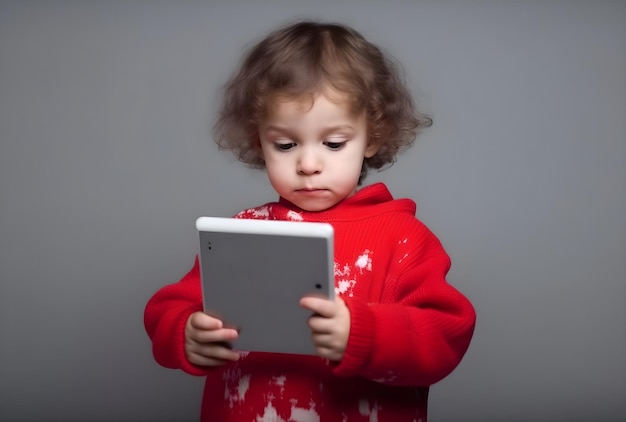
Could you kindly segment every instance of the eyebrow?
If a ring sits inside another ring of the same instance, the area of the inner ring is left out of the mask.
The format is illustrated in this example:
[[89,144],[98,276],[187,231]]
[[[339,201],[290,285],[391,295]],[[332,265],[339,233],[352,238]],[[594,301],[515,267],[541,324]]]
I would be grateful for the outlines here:
[[[338,131],[345,130],[349,130],[353,131],[354,130],[353,126],[347,124],[341,125],[331,126],[323,129],[321,133],[324,135]],[[288,129],[278,126],[270,125],[265,128],[265,132],[269,132],[271,131],[278,132],[282,134],[290,135],[292,133]]]

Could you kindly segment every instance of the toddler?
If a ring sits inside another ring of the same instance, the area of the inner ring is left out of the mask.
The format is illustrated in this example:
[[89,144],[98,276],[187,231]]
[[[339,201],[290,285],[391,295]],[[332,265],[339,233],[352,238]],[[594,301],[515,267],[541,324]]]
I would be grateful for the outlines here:
[[303,21],[275,30],[248,52],[238,71],[227,84],[215,132],[219,147],[232,150],[243,163],[265,170],[279,199],[238,213],[234,218],[329,222],[335,230],[334,265],[336,300],[304,296],[299,305],[312,312],[308,325],[317,356],[235,351],[229,345],[238,332],[224,327],[222,321],[203,313],[198,259],[180,282],[163,287],[149,301],[145,310],[145,327],[152,341],[155,360],[163,366],[206,377],[201,414],[202,421],[426,421],[429,386],[447,376],[460,362],[474,333],[475,313],[471,303],[445,280],[451,261],[434,234],[415,217],[416,204],[410,199],[394,199],[382,182],[360,188],[369,168],[379,169],[393,162],[399,151],[411,145],[420,129],[431,125],[431,119],[417,112],[393,62],[355,30],[342,25]]

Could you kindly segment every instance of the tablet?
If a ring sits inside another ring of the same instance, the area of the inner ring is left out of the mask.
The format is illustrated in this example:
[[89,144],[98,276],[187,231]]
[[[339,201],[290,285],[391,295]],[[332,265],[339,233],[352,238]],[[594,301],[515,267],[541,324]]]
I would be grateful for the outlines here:
[[333,229],[330,224],[323,223],[205,217],[199,217],[196,222],[200,243],[200,256],[203,303],[205,312],[222,320],[226,326],[239,329],[239,337],[232,345],[234,350],[300,354],[316,354],[307,322],[311,312],[300,307],[299,300],[306,295],[320,295],[334,300],[334,278]]

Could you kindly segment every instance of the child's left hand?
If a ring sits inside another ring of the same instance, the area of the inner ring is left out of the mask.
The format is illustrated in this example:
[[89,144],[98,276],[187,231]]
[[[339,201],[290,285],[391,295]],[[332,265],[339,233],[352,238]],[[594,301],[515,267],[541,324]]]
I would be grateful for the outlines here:
[[308,319],[308,325],[312,332],[312,338],[318,355],[332,361],[340,361],[343,357],[348,341],[350,329],[350,313],[344,301],[339,296],[334,300],[311,296],[307,296],[300,300],[300,306],[315,313]]

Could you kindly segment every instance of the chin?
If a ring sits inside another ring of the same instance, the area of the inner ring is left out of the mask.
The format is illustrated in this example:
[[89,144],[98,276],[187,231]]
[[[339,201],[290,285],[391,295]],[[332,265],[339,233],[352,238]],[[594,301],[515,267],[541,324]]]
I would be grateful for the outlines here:
[[295,205],[301,209],[310,212],[317,212],[324,211],[334,206],[339,202],[331,201],[333,202],[313,203],[309,202],[305,203],[301,201],[297,201],[299,202],[294,202]]

